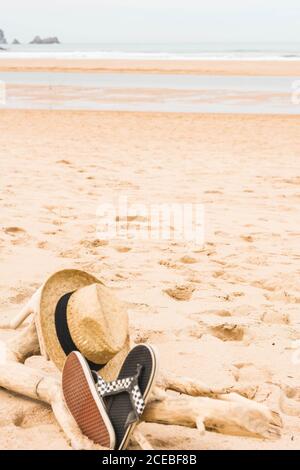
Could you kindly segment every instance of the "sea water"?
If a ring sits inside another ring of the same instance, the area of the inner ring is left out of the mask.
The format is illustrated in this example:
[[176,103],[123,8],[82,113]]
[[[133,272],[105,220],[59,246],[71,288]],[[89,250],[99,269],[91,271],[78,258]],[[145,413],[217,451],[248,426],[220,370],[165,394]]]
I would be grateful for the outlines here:
[[300,42],[296,43],[284,42],[259,42],[255,43],[239,42],[221,42],[183,43],[174,43],[119,43],[69,44],[38,45],[32,44],[10,45],[3,45],[4,51],[0,51],[0,57],[7,58],[19,57],[22,58],[41,58],[45,57],[52,58],[62,58],[123,59],[141,59],[145,60],[150,59],[179,60],[254,60],[300,60]]

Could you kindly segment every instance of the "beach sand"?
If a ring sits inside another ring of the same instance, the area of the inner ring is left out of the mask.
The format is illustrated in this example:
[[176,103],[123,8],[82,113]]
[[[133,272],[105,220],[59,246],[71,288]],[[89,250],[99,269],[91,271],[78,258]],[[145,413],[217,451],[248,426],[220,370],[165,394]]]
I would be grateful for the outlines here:
[[[293,360],[295,340],[300,340],[299,295],[300,179],[300,116],[286,116],[171,114],[79,111],[1,110],[0,115],[1,214],[0,249],[1,274],[0,291],[0,318],[12,317],[46,277],[55,270],[68,267],[84,269],[98,276],[128,304],[132,337],[138,341],[149,341],[159,348],[162,369],[193,377],[215,386],[240,385],[253,391],[253,398],[281,412],[284,425],[281,440],[269,441],[247,437],[227,436],[210,432],[201,437],[196,429],[143,424],[144,431],[155,449],[268,449],[300,447],[300,366]],[[197,250],[186,242],[151,242],[119,240],[101,241],[96,233],[97,207],[119,195],[127,195],[138,202],[199,202],[205,205],[205,244]],[[69,447],[48,406],[0,390],[0,449],[65,449]],[[185,300],[176,300],[178,291],[193,294],[184,296]],[[27,363],[34,366],[40,358],[32,358]],[[0,338],[13,334],[1,331]]]
[[166,73],[208,75],[269,76],[295,76],[295,78],[300,75],[300,60],[206,60],[150,60],[92,59],[84,59],[26,58],[22,59],[18,58],[6,58],[0,54],[0,71],[37,72],[45,71],[52,72],[90,72],[127,73]]

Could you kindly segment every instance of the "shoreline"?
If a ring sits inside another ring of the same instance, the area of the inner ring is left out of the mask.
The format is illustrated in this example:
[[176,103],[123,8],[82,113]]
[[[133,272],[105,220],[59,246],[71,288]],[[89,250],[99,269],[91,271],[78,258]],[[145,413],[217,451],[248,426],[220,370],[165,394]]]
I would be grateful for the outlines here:
[[43,114],[56,115],[54,114],[78,115],[82,114],[89,115],[108,117],[110,118],[131,116],[136,118],[141,117],[150,117],[154,119],[165,118],[183,119],[210,120],[215,121],[224,119],[248,122],[254,121],[281,120],[300,121],[300,115],[298,114],[287,113],[283,114],[277,113],[258,113],[226,112],[206,112],[202,113],[198,112],[164,111],[119,110],[109,109],[81,109],[38,108],[2,108],[0,113],[9,115],[18,114],[22,115],[23,114]]
[[115,73],[141,73],[180,74],[208,75],[267,76],[300,76],[300,61],[292,60],[270,60],[266,61],[258,60],[162,60],[149,60],[89,59],[48,59],[41,58],[31,59],[8,59],[0,56],[0,72],[54,72]]

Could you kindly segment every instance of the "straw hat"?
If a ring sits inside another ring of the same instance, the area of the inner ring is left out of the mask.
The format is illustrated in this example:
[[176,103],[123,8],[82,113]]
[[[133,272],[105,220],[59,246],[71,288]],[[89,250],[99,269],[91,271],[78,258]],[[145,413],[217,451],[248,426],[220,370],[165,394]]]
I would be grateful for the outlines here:
[[56,272],[45,282],[42,288],[39,308],[38,323],[38,331],[42,338],[43,346],[47,354],[59,369],[63,367],[66,356],[75,349],[81,352],[94,370],[101,370],[101,374],[107,379],[114,378],[117,372],[129,350],[128,319],[127,313],[123,305],[103,283],[93,276],[83,271],[70,269]]

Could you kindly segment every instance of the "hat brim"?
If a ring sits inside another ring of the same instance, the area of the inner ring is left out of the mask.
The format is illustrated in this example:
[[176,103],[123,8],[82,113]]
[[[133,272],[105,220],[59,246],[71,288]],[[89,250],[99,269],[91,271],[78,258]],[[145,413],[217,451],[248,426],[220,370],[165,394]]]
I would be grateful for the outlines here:
[[[96,283],[104,284],[99,279],[81,270],[67,269],[55,273],[47,279],[42,288],[39,307],[39,313],[38,317],[40,333],[42,336],[43,345],[49,357],[58,368],[62,370],[66,357],[66,355],[57,337],[55,321],[55,313],[57,304],[61,297],[80,288]],[[108,375],[114,374],[122,364],[123,358],[128,353],[129,347],[129,339],[122,349],[102,370],[106,376],[104,369],[107,369]],[[99,363],[99,369],[104,366]]]

